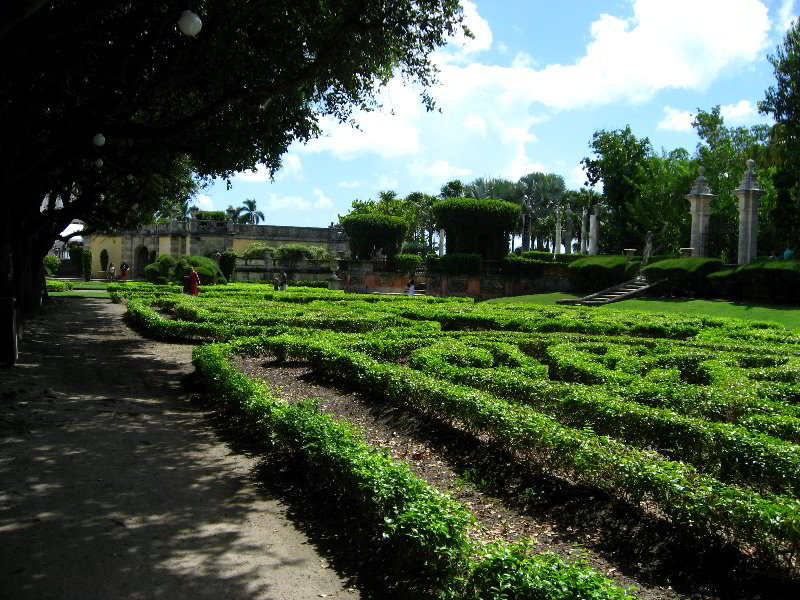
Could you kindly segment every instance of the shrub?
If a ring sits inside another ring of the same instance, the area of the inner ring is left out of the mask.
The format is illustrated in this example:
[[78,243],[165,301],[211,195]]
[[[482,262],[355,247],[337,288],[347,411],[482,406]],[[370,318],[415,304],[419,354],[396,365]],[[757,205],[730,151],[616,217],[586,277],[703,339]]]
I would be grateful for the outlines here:
[[85,282],[91,280],[92,255],[92,251],[88,249],[84,249],[81,256],[82,264],[82,271]]
[[565,264],[569,264],[584,257],[582,254],[553,254],[549,252],[530,250],[532,251],[519,252],[522,258],[538,260],[544,262],[551,262]]
[[236,266],[237,254],[229,249],[221,254],[219,261],[219,268],[227,280],[231,279]]
[[179,258],[173,270],[172,279],[179,283],[183,284],[183,278],[188,274],[192,267],[199,275],[201,284],[205,285],[209,285],[217,283],[222,284],[228,283],[215,261],[206,257],[188,255],[184,255]]
[[733,298],[738,297],[738,288],[736,276],[736,269],[722,269],[709,274],[706,279],[708,295],[712,297],[724,297]]
[[194,218],[198,220],[225,221],[227,220],[227,214],[223,211],[205,211],[199,210],[194,212]]
[[46,275],[51,276],[57,274],[59,271],[61,266],[61,262],[59,258],[53,255],[49,255],[44,257],[43,262],[43,268]]
[[626,281],[626,273],[629,262],[626,257],[618,256],[590,256],[573,261],[568,267],[576,277],[576,288],[582,291],[599,291]]
[[107,251],[104,247],[100,253],[100,261],[101,271],[107,271],[108,264],[109,260],[109,256]]
[[241,257],[249,259],[259,258],[263,258],[264,252],[265,250],[273,251],[276,249],[272,246],[262,242],[253,242],[241,253]]
[[710,274],[723,268],[723,264],[720,259],[708,258],[675,258],[655,262],[646,266],[641,272],[651,281],[665,280],[665,285],[669,287],[673,294],[683,295],[691,293],[708,296],[709,288],[705,278]]
[[355,258],[366,260],[370,258],[374,249],[382,248],[388,257],[397,254],[401,244],[408,230],[408,224],[403,218],[379,214],[356,214],[343,217],[340,222],[350,239],[352,253]]
[[[503,260],[502,269],[503,273],[510,275],[533,278],[541,276],[543,266],[552,262],[530,257],[531,252],[527,252],[520,256],[513,254],[508,256]],[[545,253],[534,253],[537,254],[547,254]]]
[[478,254],[487,260],[499,260],[508,254],[508,235],[516,226],[520,213],[520,206],[513,203],[491,199],[452,198],[436,202],[433,206],[433,212],[440,227],[447,231],[447,254]]
[[800,293],[800,260],[780,260],[760,259],[737,268],[734,277],[735,286],[748,296],[796,302]]
[[411,272],[415,272],[418,267],[422,264],[422,259],[419,255],[413,254],[397,254],[389,258],[389,266],[390,270],[400,273]]
[[148,265],[145,269],[145,277],[148,282],[162,284],[168,283],[172,271],[177,263],[176,259],[169,255],[163,254],[156,261]]
[[319,288],[328,288],[328,282],[323,280],[300,280],[298,281],[293,281],[290,283],[290,287],[296,287]]
[[443,273],[450,275],[475,275],[480,274],[481,268],[481,256],[477,254],[455,253],[457,254],[447,254],[440,259],[440,266]]
[[275,249],[272,256],[277,259],[284,260],[298,261],[304,258],[316,260],[328,260],[333,257],[328,250],[322,246],[318,246],[295,243],[289,243]]

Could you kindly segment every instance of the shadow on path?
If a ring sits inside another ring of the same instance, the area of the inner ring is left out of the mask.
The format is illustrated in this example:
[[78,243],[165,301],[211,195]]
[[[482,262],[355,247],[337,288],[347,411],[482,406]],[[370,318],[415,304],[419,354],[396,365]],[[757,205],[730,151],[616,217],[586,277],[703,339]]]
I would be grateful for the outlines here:
[[171,598],[291,599],[357,597],[285,516],[286,507],[252,480],[257,459],[231,453],[207,425],[204,412],[188,402],[180,382],[192,371],[189,346],[151,342],[126,329],[121,320],[124,307],[100,300],[70,299],[50,304],[25,334],[18,367],[0,373],[0,597],[18,599]]

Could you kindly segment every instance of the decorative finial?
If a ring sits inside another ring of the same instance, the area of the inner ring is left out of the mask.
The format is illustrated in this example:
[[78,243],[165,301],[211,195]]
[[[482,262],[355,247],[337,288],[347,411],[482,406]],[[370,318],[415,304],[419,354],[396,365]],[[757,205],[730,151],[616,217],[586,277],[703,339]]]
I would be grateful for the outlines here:
[[752,171],[755,165],[755,161],[752,159],[748,159],[746,162],[747,168]]
[[703,166],[699,166],[698,169],[699,176],[704,176],[705,169]]

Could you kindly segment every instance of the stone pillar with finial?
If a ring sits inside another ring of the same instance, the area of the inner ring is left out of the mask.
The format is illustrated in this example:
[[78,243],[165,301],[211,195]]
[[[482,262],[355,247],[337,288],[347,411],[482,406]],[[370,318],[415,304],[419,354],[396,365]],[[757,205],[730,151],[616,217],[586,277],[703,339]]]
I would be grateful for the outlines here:
[[561,254],[562,238],[561,211],[558,208],[556,214],[555,235],[554,254]]
[[594,206],[590,214],[589,240],[588,247],[588,254],[594,256],[599,253],[599,220],[602,210],[599,204]]
[[589,230],[588,221],[589,219],[588,214],[588,210],[585,206],[582,210],[581,221],[581,231],[580,254],[587,254],[588,242],[588,228]]
[[685,197],[690,202],[690,211],[692,219],[691,226],[691,237],[690,242],[693,257],[701,257],[705,256],[705,240],[708,230],[710,211],[710,206],[714,196],[707,183],[707,179],[704,176],[704,167],[698,167],[698,175],[690,191]]
[[758,214],[760,199],[764,191],[758,184],[755,171],[755,161],[751,159],[746,161],[747,169],[743,175],[740,185],[735,192],[738,199],[739,217],[738,264],[747,264],[757,257]]

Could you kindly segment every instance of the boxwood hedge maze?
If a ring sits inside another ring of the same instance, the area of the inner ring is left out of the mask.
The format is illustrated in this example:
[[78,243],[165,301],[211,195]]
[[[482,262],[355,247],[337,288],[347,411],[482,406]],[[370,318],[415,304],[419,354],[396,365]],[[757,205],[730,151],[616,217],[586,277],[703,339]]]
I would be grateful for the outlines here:
[[367,442],[357,428],[317,411],[313,404],[283,402],[269,386],[236,370],[236,356],[268,356],[304,361],[329,380],[362,389],[429,418],[468,432],[481,442],[504,450],[519,464],[604,493],[651,518],[665,520],[694,538],[716,540],[796,583],[800,550],[800,334],[770,323],[715,318],[663,316],[572,307],[475,304],[468,299],[353,295],[318,288],[276,293],[271,286],[247,284],[207,287],[199,297],[183,296],[167,286],[111,285],[112,298],[128,301],[127,319],[132,326],[154,338],[198,343],[193,355],[195,366],[221,408],[236,414],[255,433],[301,457],[306,469],[320,469],[342,492],[357,499],[352,508],[363,513],[364,530],[393,556],[392,569],[419,577],[420,587],[435,595],[472,598],[620,598],[637,595],[586,565],[550,554],[532,554],[523,542],[476,544],[469,534],[474,520],[467,508],[414,475],[408,467]]

